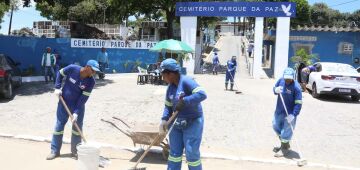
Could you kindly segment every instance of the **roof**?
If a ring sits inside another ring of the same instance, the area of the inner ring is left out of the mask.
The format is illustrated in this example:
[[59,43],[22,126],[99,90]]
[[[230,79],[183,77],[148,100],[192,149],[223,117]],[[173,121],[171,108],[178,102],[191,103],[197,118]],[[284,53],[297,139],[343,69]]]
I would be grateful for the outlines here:
[[330,27],[328,25],[324,26],[318,26],[312,25],[310,26],[306,25],[302,26],[298,25],[296,27],[292,27],[291,30],[292,31],[322,31],[339,32],[360,32],[360,28],[358,27],[340,27],[342,26],[338,27],[334,26]]

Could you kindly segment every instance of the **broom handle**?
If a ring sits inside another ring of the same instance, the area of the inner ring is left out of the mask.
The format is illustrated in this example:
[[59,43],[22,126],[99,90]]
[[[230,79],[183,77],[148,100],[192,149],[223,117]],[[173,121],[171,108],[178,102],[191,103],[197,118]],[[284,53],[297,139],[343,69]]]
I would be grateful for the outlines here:
[[[65,109],[67,112],[72,122],[73,120],[74,119],[72,114],[71,113],[71,112],[68,107],[62,96],[58,97],[60,98],[60,100],[65,108]],[[75,122],[73,123],[75,127],[79,133],[81,137],[84,141],[85,143],[87,142],[82,132],[77,123],[78,122]]]
[[[280,92],[279,94],[280,98],[282,102],[284,108],[287,116],[289,116],[289,114],[284,101],[283,96]],[[302,153],[299,145],[297,141],[298,141],[295,135],[294,136],[294,140],[298,149],[299,155],[301,159],[302,157]],[[293,133],[294,133],[294,128],[292,124],[291,125],[291,121],[289,124]]]
[[[144,158],[150,150],[150,148],[160,139],[160,135],[159,133],[156,137],[148,147],[142,155],[138,160],[135,165],[134,167],[135,169],[138,165]],[[167,126],[168,125],[174,120],[178,113],[178,111],[175,111],[172,115],[167,122]]]

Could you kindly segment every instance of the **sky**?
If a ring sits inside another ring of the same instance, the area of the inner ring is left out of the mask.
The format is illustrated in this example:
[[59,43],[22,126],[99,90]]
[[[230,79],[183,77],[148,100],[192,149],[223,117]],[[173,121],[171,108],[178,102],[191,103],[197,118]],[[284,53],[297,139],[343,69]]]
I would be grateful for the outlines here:
[[[34,5],[33,3],[33,7],[25,8],[21,8],[13,14],[12,30],[16,29],[20,29],[24,27],[27,27],[32,28],[33,22],[36,21],[41,21],[48,20],[45,18],[40,16],[40,12],[35,9]],[[308,0],[309,4],[313,5],[312,4],[320,2],[324,2],[330,6],[331,8],[339,10],[341,12],[353,12],[359,9],[360,9],[360,0]],[[1,28],[0,33],[5,34],[9,33],[8,32],[9,22],[10,18],[10,14],[9,13],[4,15],[3,21],[5,21],[1,23]]]

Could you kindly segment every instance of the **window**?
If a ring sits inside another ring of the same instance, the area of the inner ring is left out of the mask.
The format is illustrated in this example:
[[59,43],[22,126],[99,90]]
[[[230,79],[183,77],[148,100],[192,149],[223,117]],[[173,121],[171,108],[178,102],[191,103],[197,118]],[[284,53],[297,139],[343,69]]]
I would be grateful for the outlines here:
[[339,43],[338,49],[338,53],[341,54],[352,54],[353,50],[353,44],[351,43],[346,42],[343,42]]
[[353,45],[349,43],[344,43],[343,46],[343,51],[346,52],[352,52],[353,50]]

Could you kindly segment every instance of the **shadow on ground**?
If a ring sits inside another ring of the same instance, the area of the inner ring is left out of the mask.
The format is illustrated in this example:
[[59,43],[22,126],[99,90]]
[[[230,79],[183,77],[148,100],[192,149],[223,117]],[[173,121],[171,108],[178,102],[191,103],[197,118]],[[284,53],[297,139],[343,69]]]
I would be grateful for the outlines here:
[[[144,163],[158,164],[162,164],[166,165],[167,164],[167,160],[164,160],[164,159],[161,153],[155,153],[149,152],[141,162]],[[133,162],[136,162],[141,157],[144,152],[137,152],[137,154],[129,161]]]
[[350,97],[351,96],[342,96],[326,95],[321,95],[319,99],[320,100],[326,102],[330,102],[343,103],[356,104],[360,104],[360,102],[358,101],[352,101]]
[[109,79],[105,79],[107,78],[104,79],[100,80],[102,79],[97,79],[95,80],[96,82],[94,89],[104,86],[106,86],[106,85],[114,83],[114,81]]
[[292,159],[290,160],[296,159],[300,159],[300,157],[299,153],[296,152],[292,150],[290,150],[288,154],[285,155],[287,156],[283,156],[287,159]]

